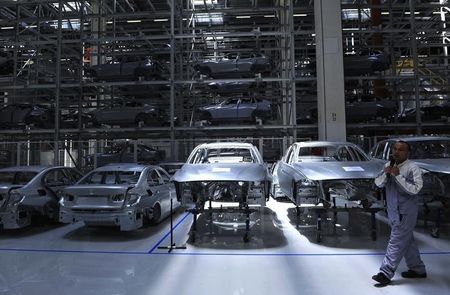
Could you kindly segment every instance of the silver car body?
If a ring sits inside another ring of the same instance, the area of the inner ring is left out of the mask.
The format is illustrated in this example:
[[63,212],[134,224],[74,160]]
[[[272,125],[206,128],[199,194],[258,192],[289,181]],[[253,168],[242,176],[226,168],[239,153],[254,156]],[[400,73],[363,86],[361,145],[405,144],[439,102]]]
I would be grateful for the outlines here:
[[242,52],[238,53],[230,53],[217,60],[211,59],[200,62],[196,67],[202,74],[208,75],[214,78],[231,76],[229,77],[250,77],[256,73],[264,73],[269,72],[272,68],[272,63],[270,59],[261,53],[255,53]]
[[450,201],[450,137],[424,136],[417,136],[413,137],[406,137],[392,138],[378,142],[369,154],[374,158],[382,160],[387,163],[392,152],[393,145],[400,140],[407,142],[411,146],[410,159],[413,161],[423,170],[424,185],[420,193],[421,201],[425,203],[431,202],[437,200],[446,202]]
[[53,220],[58,220],[58,204],[59,200],[58,196],[60,191],[67,186],[74,184],[83,175],[73,168],[58,166],[19,166],[0,169],[0,224],[6,229],[22,228],[31,224],[31,217],[35,215],[45,216]]
[[274,183],[279,185],[272,190],[279,190],[298,206],[304,204],[317,204],[321,202],[325,205],[329,205],[333,196],[349,201],[354,201],[366,207],[371,205],[380,198],[373,180],[383,167],[383,161],[373,161],[355,144],[344,142],[312,141],[310,142],[295,142],[286,151],[284,155],[277,165]]
[[171,201],[173,197],[173,209],[179,208],[179,204],[175,197],[176,193],[174,185],[166,171],[157,166],[126,163],[124,164],[112,164],[98,168],[92,171],[74,185],[64,189],[60,203],[60,222],[67,223],[82,221],[87,225],[104,226],[119,226],[121,231],[130,231],[142,227],[146,218],[156,224],[171,213]]
[[226,143],[207,143],[199,145],[193,150],[182,168],[176,172],[173,178],[177,187],[177,198],[184,204],[191,204],[195,202],[202,204],[208,200],[227,202],[237,202],[244,204],[265,206],[269,191],[271,179],[268,168],[256,147],[248,143],[228,142]]

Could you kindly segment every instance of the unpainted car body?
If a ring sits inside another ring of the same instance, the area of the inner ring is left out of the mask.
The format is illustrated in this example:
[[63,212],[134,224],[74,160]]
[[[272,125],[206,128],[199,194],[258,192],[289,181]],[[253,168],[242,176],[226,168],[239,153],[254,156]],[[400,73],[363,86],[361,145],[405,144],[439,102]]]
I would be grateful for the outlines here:
[[[390,58],[388,54],[378,51],[372,51],[374,52],[356,54],[354,55],[344,55],[343,57],[344,75],[349,76],[369,75],[384,71],[389,69],[391,64]],[[295,69],[295,76],[300,77],[316,76],[316,62],[314,58],[306,57],[296,62]]]
[[44,216],[56,221],[58,220],[59,200],[59,192],[67,186],[71,185],[80,179],[82,175],[74,168],[58,166],[19,166],[0,169],[0,224],[6,229],[21,228],[30,225],[32,216]]
[[47,127],[52,126],[54,122],[54,112],[52,109],[42,106],[27,104],[10,104],[0,109],[0,124],[1,128],[12,128],[20,126],[29,125],[33,125],[44,128]]
[[246,93],[260,91],[264,91],[267,85],[267,82],[257,82],[253,81],[249,82],[243,81],[227,81],[225,82],[212,82],[208,83],[209,90],[215,93],[222,95],[230,94],[235,93]]
[[373,161],[355,144],[344,142],[312,141],[310,142],[296,142],[289,147],[277,165],[274,183],[279,186],[272,189],[273,193],[278,189],[293,202],[297,205],[308,204],[315,205],[321,203],[325,206],[330,206],[333,197],[337,197],[346,201],[353,201],[364,207],[369,207],[381,198],[374,184],[374,178],[382,169],[383,165],[382,161]]
[[228,142],[226,143],[207,143],[198,145],[191,153],[186,162],[181,169],[177,171],[173,177],[177,190],[177,198],[184,205],[195,203],[201,208],[208,199],[214,201],[240,203],[240,207],[247,205],[254,205],[265,206],[269,193],[271,178],[268,168],[256,147],[248,143]]
[[389,159],[392,153],[393,145],[399,140],[405,141],[410,145],[411,149],[409,158],[417,164],[424,172],[423,176],[424,184],[422,189],[419,194],[420,202],[427,203],[434,201],[441,201],[445,203],[450,202],[450,137],[424,136],[415,136],[411,137],[406,137],[392,138],[378,142],[369,153],[373,158],[382,160],[386,163]]
[[98,168],[92,171],[74,185],[64,189],[60,203],[60,222],[67,223],[82,221],[87,225],[102,226],[119,226],[121,231],[128,231],[135,230],[143,226],[146,220],[157,224],[171,213],[171,198],[173,209],[179,208],[179,203],[176,199],[175,187],[168,173],[160,167],[149,165],[141,165],[130,163],[113,164]]
[[133,80],[137,80],[141,77],[143,77],[147,80],[151,80],[156,77],[160,76],[162,69],[161,64],[157,61],[149,57],[129,56],[117,61],[113,61],[102,64],[90,66],[85,69],[85,73],[95,80],[106,81]]
[[215,59],[205,60],[195,65],[194,68],[202,74],[213,78],[228,77],[232,78],[239,77],[252,77],[257,73],[269,73],[273,68],[271,59],[260,53],[238,52],[232,52],[234,53],[229,53],[222,57],[216,60]]
[[242,98],[229,98],[219,103],[199,108],[199,119],[208,121],[212,123],[227,122],[255,122],[258,118],[263,121],[271,118],[273,111],[273,106],[269,101],[256,98],[240,97]]
[[[346,103],[345,109],[346,117],[346,123],[382,122],[392,121],[394,116],[397,112],[397,106],[395,102],[391,101],[355,101]],[[317,123],[318,119],[317,107],[312,107],[306,112],[306,116],[299,118],[298,123]]]
[[135,100],[129,101],[123,100],[119,100],[114,102],[108,107],[98,109],[90,113],[95,124],[119,125],[122,126],[137,125],[141,122],[147,126],[161,126],[167,123],[168,119],[166,112],[161,108],[145,102]]
[[109,148],[103,153],[99,153],[88,155],[86,158],[87,165],[92,166],[96,165],[98,167],[113,163],[130,163],[134,162],[144,164],[153,164],[158,163],[164,160],[166,154],[164,150],[159,150],[152,147],[140,144],[136,144],[129,142],[122,142],[114,145]]

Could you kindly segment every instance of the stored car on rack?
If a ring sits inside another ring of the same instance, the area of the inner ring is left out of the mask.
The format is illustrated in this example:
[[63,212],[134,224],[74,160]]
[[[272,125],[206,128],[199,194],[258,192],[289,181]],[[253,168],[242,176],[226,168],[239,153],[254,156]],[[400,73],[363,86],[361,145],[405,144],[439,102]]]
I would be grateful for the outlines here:
[[200,120],[205,120],[212,123],[227,122],[256,122],[258,118],[259,120],[264,121],[271,118],[274,112],[273,109],[273,105],[269,101],[257,98],[246,98],[242,97],[240,98],[229,98],[219,103],[201,107],[198,110]]
[[138,80],[141,76],[146,80],[151,80],[161,75],[162,71],[162,67],[159,62],[149,57],[132,56],[128,56],[116,61],[110,61],[104,64],[95,65],[87,67],[85,70],[86,75],[97,81],[105,81]]
[[38,127],[45,128],[53,126],[54,122],[54,113],[53,109],[46,107],[37,105],[27,104],[10,104],[0,109],[0,128],[15,128],[21,126],[29,125],[33,125]]
[[121,231],[129,231],[137,229],[143,226],[146,220],[156,224],[171,213],[171,201],[173,210],[179,207],[179,203],[176,198],[175,188],[168,173],[160,167],[149,165],[141,165],[130,163],[123,164],[113,164],[98,168],[90,172],[74,185],[64,189],[61,195],[60,208],[60,222],[69,223],[83,221],[85,225],[102,226],[118,226]]
[[[346,119],[346,123],[358,123],[381,122],[386,122],[393,121],[394,116],[397,112],[397,106],[396,102],[392,101],[356,101],[352,102],[347,102],[345,107]],[[317,123],[318,116],[317,111],[317,107],[313,107],[306,111],[306,116],[299,118],[299,123]]]
[[95,110],[90,113],[95,124],[118,125],[123,126],[138,125],[142,122],[145,126],[161,126],[167,123],[169,119],[164,109],[160,107],[142,101],[134,100],[116,100],[109,106]]
[[0,169],[0,224],[6,229],[22,228],[31,224],[33,216],[43,216],[58,222],[59,203],[59,192],[67,186],[71,185],[80,179],[82,175],[74,168],[58,166],[19,166]]
[[273,67],[271,59],[261,53],[245,52],[231,52],[217,59],[213,59],[205,60],[194,65],[194,68],[201,74],[214,78],[229,77],[229,78],[244,77],[254,77],[255,74],[260,73],[267,73],[271,71]]
[[322,203],[326,207],[331,205],[333,196],[348,202],[352,202],[365,208],[369,208],[380,199],[380,194],[374,184],[374,178],[382,169],[383,161],[372,161],[364,151],[354,144],[346,142],[312,141],[310,142],[296,142],[289,147],[278,164],[275,176],[277,180],[273,182],[280,186],[272,189],[273,192],[280,191],[298,206],[305,204],[317,204]]
[[125,141],[127,142],[117,143],[106,149],[105,153],[99,153],[88,155],[86,158],[86,165],[98,167],[103,166],[107,164],[114,163],[128,163],[153,164],[158,163],[164,160],[166,154],[164,150],[159,150],[152,147],[141,144],[136,144],[131,142]]
[[[389,55],[380,51],[371,51],[369,52],[361,52],[357,54],[345,55],[343,57],[344,75],[350,76],[369,75],[384,71],[390,68],[391,63]],[[295,64],[295,75],[298,77],[316,76],[316,62],[315,58],[305,57],[298,60]]]
[[267,82],[243,81],[224,81],[220,82],[212,82],[208,83],[208,87],[210,91],[221,95],[225,95],[235,93],[247,93],[260,91],[264,91],[267,85]]
[[415,136],[411,137],[402,137],[383,140],[377,143],[369,153],[373,158],[382,160],[386,163],[389,159],[392,153],[394,144],[400,140],[407,142],[411,149],[409,158],[417,164],[424,172],[423,176],[424,184],[422,189],[419,194],[420,202],[425,204],[437,201],[450,204],[450,137],[424,136]]
[[185,204],[197,203],[201,208],[207,200],[226,202],[235,202],[240,204],[240,206],[251,205],[256,205],[265,206],[266,202],[268,198],[271,179],[268,168],[256,147],[248,143],[230,142],[222,143],[207,143],[198,145],[191,153],[183,167],[174,174],[173,179],[177,187],[177,196],[178,200]]

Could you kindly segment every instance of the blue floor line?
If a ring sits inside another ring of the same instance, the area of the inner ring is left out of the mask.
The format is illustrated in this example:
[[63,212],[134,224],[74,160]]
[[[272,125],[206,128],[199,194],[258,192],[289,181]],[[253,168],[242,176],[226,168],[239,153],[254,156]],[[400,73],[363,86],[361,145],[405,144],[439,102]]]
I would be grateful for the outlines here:
[[[152,254],[153,251],[159,247],[159,246],[170,234],[170,229],[168,233],[167,233],[146,253],[151,254]],[[184,217],[173,227],[172,231],[176,229],[190,214],[191,213],[186,213]]]
[[[324,256],[322,257],[331,256],[384,256],[385,252],[367,253],[224,253],[192,252],[188,253],[172,252],[171,253],[165,252],[159,252],[155,253],[143,252],[119,251],[105,251],[83,250],[65,250],[37,249],[15,248],[0,248],[0,252],[26,252],[67,253],[92,254],[108,254],[131,255],[171,255],[194,256],[270,256],[274,257],[303,256],[303,257],[310,256]],[[450,252],[421,252],[422,256],[431,255],[450,255]]]

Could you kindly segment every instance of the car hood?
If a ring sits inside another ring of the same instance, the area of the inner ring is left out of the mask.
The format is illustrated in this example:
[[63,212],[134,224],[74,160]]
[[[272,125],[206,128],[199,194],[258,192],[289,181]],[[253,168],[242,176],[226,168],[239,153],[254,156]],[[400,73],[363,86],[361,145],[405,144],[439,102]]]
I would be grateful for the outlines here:
[[181,169],[177,171],[173,177],[173,180],[177,182],[206,181],[264,181],[271,177],[267,174],[267,170],[265,166],[261,164],[253,164],[221,163],[219,164],[185,164]]
[[350,179],[368,179],[375,178],[378,173],[382,170],[384,164],[375,162],[368,161],[366,162],[307,162],[296,163],[292,165],[309,179],[314,180],[327,180]]
[[450,159],[442,158],[444,159],[415,159],[411,160],[413,161],[420,167],[427,170],[432,172],[436,172],[450,174]]

